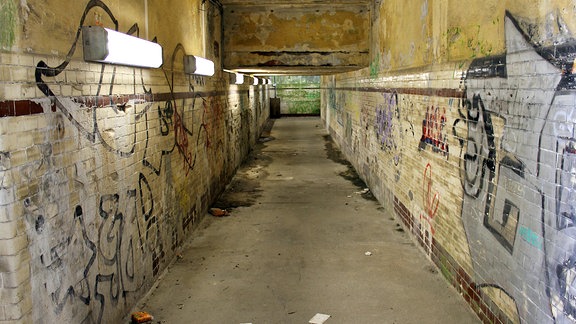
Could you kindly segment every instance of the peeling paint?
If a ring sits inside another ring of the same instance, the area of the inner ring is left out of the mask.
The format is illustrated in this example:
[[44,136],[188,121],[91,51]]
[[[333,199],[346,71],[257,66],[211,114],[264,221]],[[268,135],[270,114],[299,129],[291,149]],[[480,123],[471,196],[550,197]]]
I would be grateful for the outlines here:
[[[293,7],[275,8],[271,11],[269,6],[252,6],[225,10],[225,18],[228,23],[224,25],[225,44],[221,47],[225,48],[224,59],[224,66],[229,67],[275,65],[276,60],[286,66],[352,66],[365,67],[369,65],[369,33],[370,29],[369,10],[363,6],[342,7],[326,6],[313,10],[308,6],[297,5]],[[263,61],[262,56],[270,57]]]

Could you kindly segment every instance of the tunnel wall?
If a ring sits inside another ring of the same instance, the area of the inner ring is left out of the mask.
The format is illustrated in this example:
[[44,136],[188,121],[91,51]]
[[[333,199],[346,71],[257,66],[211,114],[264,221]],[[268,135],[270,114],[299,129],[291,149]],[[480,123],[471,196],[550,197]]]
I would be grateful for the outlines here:
[[[29,323],[118,323],[147,291],[170,262],[204,216],[212,201],[218,196],[255,143],[269,115],[268,85],[229,85],[229,75],[221,71],[221,11],[209,2],[176,0],[159,2],[130,0],[70,1],[7,0],[0,5],[0,47],[0,322]],[[82,41],[77,32],[82,25],[100,25],[113,29],[118,21],[118,30],[158,42],[163,48],[164,65],[156,70],[88,63],[82,60]],[[216,74],[211,78],[183,74],[183,54],[203,55],[216,63]]]
[[322,77],[322,117],[333,138],[391,216],[395,216],[484,322],[569,323],[576,319],[572,274],[576,265],[575,195],[576,181],[574,59],[576,55],[574,5],[568,1],[537,2],[487,1],[463,4],[455,1],[398,1],[374,2],[373,8],[371,66],[367,70]]

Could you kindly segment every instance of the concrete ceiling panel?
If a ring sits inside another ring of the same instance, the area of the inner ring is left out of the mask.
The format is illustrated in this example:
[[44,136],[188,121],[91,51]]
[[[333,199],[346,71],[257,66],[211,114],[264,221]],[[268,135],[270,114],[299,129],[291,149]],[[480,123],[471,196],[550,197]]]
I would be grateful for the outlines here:
[[224,6],[223,26],[224,36],[223,44],[225,68],[244,72],[248,69],[268,70],[272,73],[280,71],[296,71],[310,69],[321,72],[325,69],[326,73],[333,73],[338,70],[347,71],[368,66],[369,62],[370,17],[370,7],[366,1],[341,0],[332,2],[322,1],[243,1],[227,0],[222,2]]

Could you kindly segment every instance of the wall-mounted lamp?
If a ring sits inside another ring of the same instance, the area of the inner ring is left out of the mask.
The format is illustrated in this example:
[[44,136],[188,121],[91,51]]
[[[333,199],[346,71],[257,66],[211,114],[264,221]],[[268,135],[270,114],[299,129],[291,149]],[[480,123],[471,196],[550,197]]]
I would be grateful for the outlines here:
[[213,76],[215,72],[214,63],[210,60],[200,57],[192,55],[184,55],[184,70],[186,74],[193,74],[205,76]]
[[232,73],[230,76],[230,81],[231,83],[239,85],[244,83],[244,75],[240,73]]
[[84,57],[84,61],[152,68],[159,68],[163,63],[162,48],[159,44],[109,29],[98,26],[82,26],[82,33]]

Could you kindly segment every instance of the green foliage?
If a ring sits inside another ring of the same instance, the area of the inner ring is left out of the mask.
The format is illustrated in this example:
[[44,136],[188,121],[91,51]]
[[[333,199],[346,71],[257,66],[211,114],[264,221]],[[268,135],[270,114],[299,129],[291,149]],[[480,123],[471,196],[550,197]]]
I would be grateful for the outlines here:
[[316,76],[283,76],[281,77],[274,77],[274,82],[276,85],[276,93],[277,97],[281,98],[283,104],[288,107],[287,113],[292,114],[320,114],[320,100],[321,96],[320,89],[320,77]]

